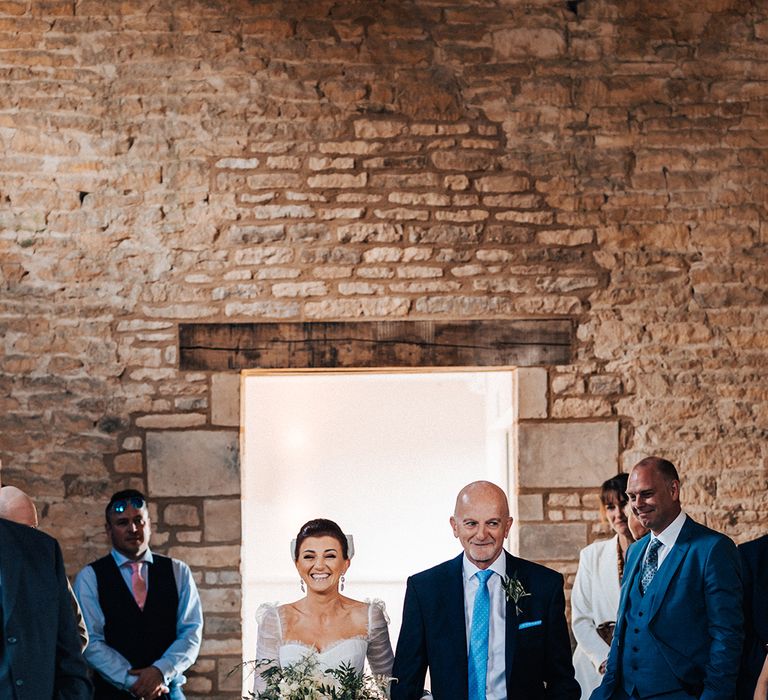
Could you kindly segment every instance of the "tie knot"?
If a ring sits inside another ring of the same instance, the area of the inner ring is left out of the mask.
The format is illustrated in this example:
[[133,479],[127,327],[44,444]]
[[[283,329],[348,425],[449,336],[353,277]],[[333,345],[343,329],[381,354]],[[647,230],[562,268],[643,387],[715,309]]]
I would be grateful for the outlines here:
[[655,553],[659,548],[662,544],[661,540],[657,538],[655,538],[651,540],[649,547],[649,553]]
[[484,586],[490,578],[493,573],[493,571],[489,569],[479,571],[475,574],[481,586]]
[[141,562],[129,562],[129,564],[133,572],[139,572],[140,568]]

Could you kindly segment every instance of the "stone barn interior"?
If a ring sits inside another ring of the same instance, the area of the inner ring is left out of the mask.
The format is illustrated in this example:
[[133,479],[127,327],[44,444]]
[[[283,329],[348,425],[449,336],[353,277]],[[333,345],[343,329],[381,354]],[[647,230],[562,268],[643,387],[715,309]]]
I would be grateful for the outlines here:
[[682,474],[684,507],[691,516],[741,543],[768,530],[768,177],[768,5],[750,0],[681,0],[677,2],[582,0],[5,0],[0,3],[0,451],[2,483],[20,486],[37,501],[42,529],[60,540],[69,576],[107,551],[102,511],[113,490],[136,487],[150,496],[154,549],[190,564],[206,611],[203,650],[188,675],[188,698],[228,699],[240,696],[241,628],[241,383],[248,372],[408,371],[508,368],[509,476],[519,554],[559,569],[571,586],[580,548],[609,531],[598,519],[598,485],[653,453],[674,461]]

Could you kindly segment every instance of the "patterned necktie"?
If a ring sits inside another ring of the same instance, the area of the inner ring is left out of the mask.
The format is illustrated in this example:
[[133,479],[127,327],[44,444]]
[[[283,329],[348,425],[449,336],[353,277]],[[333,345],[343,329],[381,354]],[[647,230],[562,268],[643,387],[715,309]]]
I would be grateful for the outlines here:
[[642,568],[640,582],[640,590],[643,595],[651,582],[658,568],[658,550],[662,543],[658,538],[653,538],[649,545],[646,558]]
[[147,592],[146,582],[142,575],[141,568],[141,562],[130,562],[131,570],[131,583],[133,596],[139,608],[143,611],[146,600]]
[[475,574],[479,582],[479,586],[475,597],[470,634],[469,659],[468,675],[469,679],[469,700],[486,700],[486,680],[488,661],[489,626],[490,620],[490,597],[488,587],[488,580],[493,572],[489,570],[483,570]]

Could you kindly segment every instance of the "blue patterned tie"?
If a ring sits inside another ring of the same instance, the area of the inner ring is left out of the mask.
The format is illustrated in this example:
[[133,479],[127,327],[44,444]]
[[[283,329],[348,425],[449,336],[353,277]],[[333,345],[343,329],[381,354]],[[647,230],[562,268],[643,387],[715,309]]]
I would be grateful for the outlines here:
[[654,577],[658,568],[658,550],[662,544],[659,539],[655,538],[649,544],[646,558],[642,568],[640,582],[640,590],[643,595]]
[[486,680],[488,661],[489,626],[490,620],[490,597],[487,583],[493,572],[489,570],[484,570],[476,573],[479,584],[474,603],[470,635],[469,658],[469,700],[486,700]]

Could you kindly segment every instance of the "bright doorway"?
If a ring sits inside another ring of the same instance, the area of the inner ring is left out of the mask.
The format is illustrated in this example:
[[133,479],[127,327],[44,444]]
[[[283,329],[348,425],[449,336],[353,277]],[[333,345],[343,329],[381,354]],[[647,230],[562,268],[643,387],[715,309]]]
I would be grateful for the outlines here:
[[510,469],[514,415],[515,374],[511,367],[486,371],[382,371],[246,372],[242,384],[242,504],[243,646],[244,660],[254,659],[256,644],[255,612],[261,602],[287,602],[300,598],[299,579],[289,555],[289,543],[304,522],[315,517],[330,517],[355,538],[356,552],[347,577],[346,595],[360,599],[384,599],[392,622],[390,630],[394,647],[399,630],[407,576],[460,553],[448,522],[458,490],[472,480],[488,479],[504,487],[510,496],[515,492],[514,471]]

